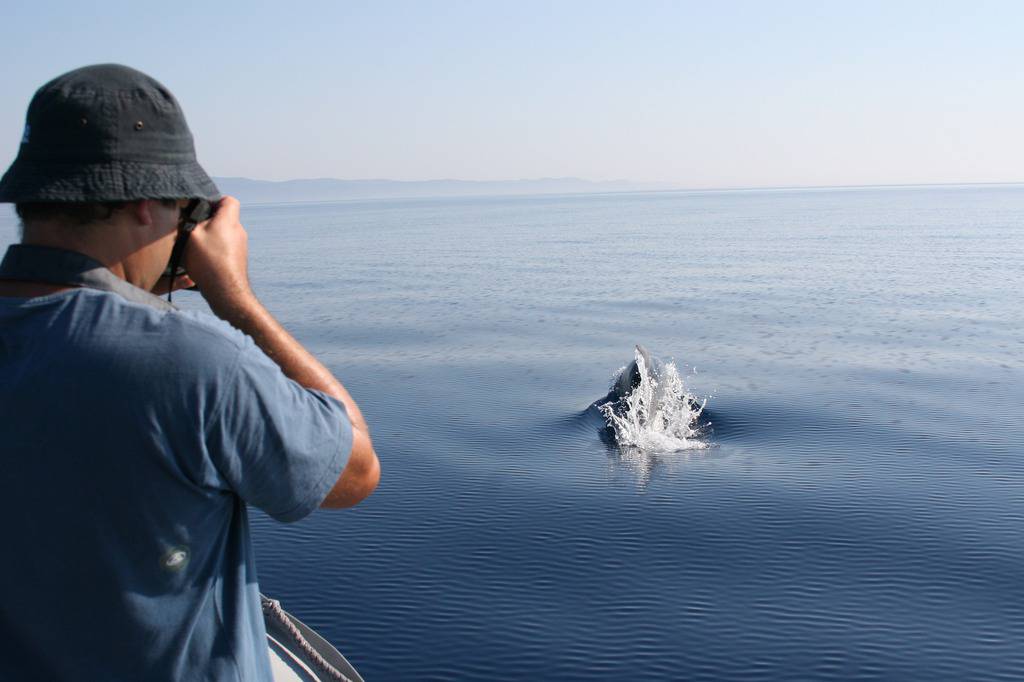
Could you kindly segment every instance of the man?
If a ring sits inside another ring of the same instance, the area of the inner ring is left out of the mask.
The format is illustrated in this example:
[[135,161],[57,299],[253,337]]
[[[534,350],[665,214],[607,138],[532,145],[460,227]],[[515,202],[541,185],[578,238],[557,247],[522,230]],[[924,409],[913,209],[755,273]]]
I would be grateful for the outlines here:
[[[252,293],[247,276],[247,246],[237,201],[220,193],[196,161],[191,134],[174,96],[152,78],[121,65],[98,65],[71,71],[43,86],[32,99],[18,156],[0,182],[0,201],[15,203],[23,225],[22,244],[11,246],[0,268],[0,513],[5,541],[0,576],[0,679],[93,680],[269,680],[270,670],[246,513],[246,503],[288,523],[316,509],[352,506],[374,491],[380,470],[361,411],[337,379],[278,324]],[[177,310],[149,292],[196,284],[216,317]],[[196,198],[215,202],[215,213],[183,239]],[[186,244],[180,261],[188,275],[162,279],[177,241]]]

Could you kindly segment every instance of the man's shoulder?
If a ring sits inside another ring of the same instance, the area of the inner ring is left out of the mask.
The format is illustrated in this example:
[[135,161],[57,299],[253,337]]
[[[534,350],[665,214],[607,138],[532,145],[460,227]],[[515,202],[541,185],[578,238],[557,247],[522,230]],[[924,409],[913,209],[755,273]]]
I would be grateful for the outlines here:
[[91,334],[100,344],[114,346],[118,353],[148,356],[154,364],[176,363],[183,370],[230,363],[244,351],[252,351],[253,342],[249,337],[213,315],[199,311],[175,309],[165,310],[126,300],[116,294],[90,290],[81,292],[77,305],[91,309],[91,315],[73,315],[76,320],[88,320],[92,327]]
[[224,321],[208,313],[196,311],[178,309],[164,312],[164,321],[168,335],[190,347],[197,345],[206,348],[208,344],[213,344],[226,350],[238,352],[252,344],[250,338]]

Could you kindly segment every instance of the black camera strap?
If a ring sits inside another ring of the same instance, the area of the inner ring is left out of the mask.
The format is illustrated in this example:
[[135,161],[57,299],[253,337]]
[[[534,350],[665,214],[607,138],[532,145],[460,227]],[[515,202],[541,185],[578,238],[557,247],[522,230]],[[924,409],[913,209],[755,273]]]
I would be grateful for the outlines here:
[[168,283],[167,301],[170,303],[174,280],[178,276],[178,272],[183,254],[191,233],[195,227],[195,223],[191,223],[183,225],[179,230],[172,251],[167,271],[170,279]]

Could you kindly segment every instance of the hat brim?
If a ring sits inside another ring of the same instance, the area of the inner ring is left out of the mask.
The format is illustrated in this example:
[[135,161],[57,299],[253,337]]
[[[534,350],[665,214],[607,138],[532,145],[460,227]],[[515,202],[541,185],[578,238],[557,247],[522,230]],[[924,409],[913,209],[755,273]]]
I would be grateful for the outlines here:
[[215,184],[198,163],[193,161],[177,164],[159,164],[119,161],[92,164],[43,162],[35,163],[18,158],[0,181],[0,202],[15,203],[43,203],[131,201],[147,199],[201,198],[216,201],[221,195]]

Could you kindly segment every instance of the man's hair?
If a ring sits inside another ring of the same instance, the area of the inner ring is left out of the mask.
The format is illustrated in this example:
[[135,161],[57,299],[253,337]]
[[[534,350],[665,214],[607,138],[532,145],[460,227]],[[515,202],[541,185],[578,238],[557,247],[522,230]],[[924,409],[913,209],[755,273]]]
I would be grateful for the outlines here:
[[[56,221],[64,222],[70,226],[82,226],[109,220],[115,211],[124,207],[129,202],[119,201],[109,202],[57,202],[45,203],[25,202],[15,204],[15,210],[23,227],[33,223]],[[168,207],[176,205],[177,199],[160,199],[161,203]]]
[[125,202],[56,202],[52,203],[19,203],[15,204],[15,210],[23,226],[33,223],[56,221],[64,222],[76,226],[81,226],[109,219],[117,209],[123,208]]

